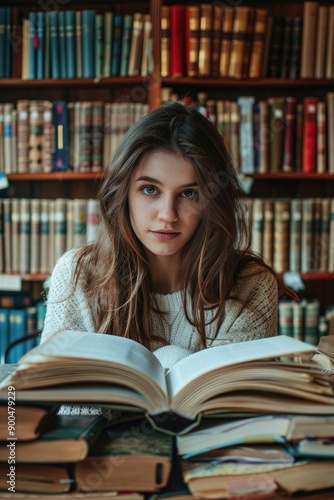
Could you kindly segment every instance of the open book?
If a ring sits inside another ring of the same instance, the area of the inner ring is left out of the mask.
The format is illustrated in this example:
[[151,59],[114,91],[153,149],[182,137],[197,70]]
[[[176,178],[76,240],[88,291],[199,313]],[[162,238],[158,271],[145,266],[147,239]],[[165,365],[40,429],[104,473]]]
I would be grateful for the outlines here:
[[333,389],[325,374],[309,361],[301,362],[279,361],[279,357],[314,352],[314,346],[286,336],[273,337],[214,347],[197,352],[180,360],[165,374],[164,368],[154,354],[139,343],[123,337],[85,332],[65,331],[26,353],[13,373],[0,383],[1,399],[7,398],[7,386],[15,386],[17,402],[44,401],[105,404],[120,408],[131,408],[144,411],[157,427],[174,432],[189,430],[203,413],[250,412],[282,412],[282,404],[285,413],[334,414]]

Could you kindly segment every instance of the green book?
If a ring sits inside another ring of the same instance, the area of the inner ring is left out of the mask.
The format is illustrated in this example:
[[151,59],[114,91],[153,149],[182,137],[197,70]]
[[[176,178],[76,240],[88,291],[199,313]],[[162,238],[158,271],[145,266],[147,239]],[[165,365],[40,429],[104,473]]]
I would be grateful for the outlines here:
[[[144,419],[121,423],[105,429],[90,451],[89,456],[75,465],[75,478],[80,491],[128,491],[129,487],[134,491],[143,491],[150,492],[158,491],[166,485],[170,474],[173,444],[173,436],[154,430],[150,425],[148,421]],[[97,482],[96,472],[100,472]]]
[[[88,454],[90,448],[95,442],[104,429],[107,423],[107,419],[101,415],[57,415],[56,414],[49,425],[40,436],[38,439],[25,442],[15,441],[15,445],[16,461],[22,463],[69,463],[84,459]],[[8,451],[5,446],[0,449],[0,462],[6,461],[8,457]]]
[[133,15],[125,15],[124,18],[122,41],[121,67],[120,68],[120,76],[124,77],[128,75],[128,71],[130,52],[132,32],[133,19]]

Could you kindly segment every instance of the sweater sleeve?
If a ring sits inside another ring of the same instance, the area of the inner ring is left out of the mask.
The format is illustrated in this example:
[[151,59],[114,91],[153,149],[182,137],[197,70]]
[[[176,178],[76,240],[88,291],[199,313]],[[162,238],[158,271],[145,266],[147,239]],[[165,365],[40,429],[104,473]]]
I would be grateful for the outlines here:
[[273,336],[277,334],[278,297],[278,286],[275,278],[269,271],[265,270],[258,274],[254,274],[240,279],[233,293],[240,298],[242,302],[233,299],[229,299],[226,304],[226,311],[224,320],[219,329],[217,336],[211,345],[213,346],[222,343],[238,342]]
[[89,308],[85,297],[80,287],[80,283],[75,289],[73,287],[72,274],[74,262],[75,251],[71,250],[63,255],[58,261],[55,266],[50,279],[50,283],[47,300],[47,306],[45,322],[41,338],[41,343],[49,338],[64,330],[94,331],[94,327]]

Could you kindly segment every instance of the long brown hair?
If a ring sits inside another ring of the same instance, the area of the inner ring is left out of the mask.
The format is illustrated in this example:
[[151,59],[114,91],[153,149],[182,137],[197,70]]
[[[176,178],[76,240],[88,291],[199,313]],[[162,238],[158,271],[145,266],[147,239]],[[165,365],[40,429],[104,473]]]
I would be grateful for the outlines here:
[[155,150],[164,150],[189,160],[192,164],[198,181],[201,213],[201,221],[194,235],[183,249],[182,264],[180,275],[183,290],[187,290],[191,299],[191,311],[187,311],[184,293],[184,308],[188,321],[194,324],[206,346],[205,321],[205,309],[215,309],[215,319],[223,320],[226,299],[232,297],[233,288],[247,266],[248,272],[258,273],[268,269],[273,272],[261,259],[250,251],[251,238],[249,215],[250,211],[249,202],[240,187],[232,161],[221,137],[209,120],[196,109],[187,108],[175,102],[156,109],[137,122],[128,132],[119,147],[112,161],[98,196],[102,221],[97,241],[80,249],[75,270],[75,285],[79,279],[92,310],[96,331],[129,337],[147,346],[154,340],[159,340],[150,333],[149,319],[151,309],[156,307],[151,293],[150,274],[143,246],[132,230],[128,208],[128,193],[131,174],[145,155]]

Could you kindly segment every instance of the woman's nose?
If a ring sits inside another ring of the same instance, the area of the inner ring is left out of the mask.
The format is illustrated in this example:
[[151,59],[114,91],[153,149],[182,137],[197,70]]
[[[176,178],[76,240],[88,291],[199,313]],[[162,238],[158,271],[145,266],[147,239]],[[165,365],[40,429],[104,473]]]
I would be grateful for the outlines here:
[[161,204],[159,208],[159,212],[158,216],[159,220],[166,222],[175,222],[178,218],[178,214],[175,199],[171,197],[162,197],[161,202]]

